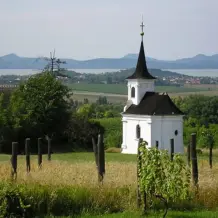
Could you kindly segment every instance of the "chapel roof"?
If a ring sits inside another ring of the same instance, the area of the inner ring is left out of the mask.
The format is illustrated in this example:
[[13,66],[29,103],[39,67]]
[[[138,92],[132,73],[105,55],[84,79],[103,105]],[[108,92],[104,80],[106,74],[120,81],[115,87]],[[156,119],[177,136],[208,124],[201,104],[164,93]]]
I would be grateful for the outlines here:
[[132,104],[123,114],[127,114],[144,115],[184,115],[182,111],[177,107],[166,93],[147,92],[146,92],[140,103],[137,105]]

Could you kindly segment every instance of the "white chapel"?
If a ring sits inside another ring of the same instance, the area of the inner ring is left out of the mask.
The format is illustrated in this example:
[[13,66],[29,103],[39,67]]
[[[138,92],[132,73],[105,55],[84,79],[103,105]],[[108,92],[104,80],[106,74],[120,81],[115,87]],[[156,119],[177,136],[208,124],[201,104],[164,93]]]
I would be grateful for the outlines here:
[[155,87],[154,82],[156,78],[151,75],[148,71],[145,58],[143,39],[143,22],[142,24],[142,34],[141,32],[142,39],[137,65],[134,73],[127,78],[128,94],[128,100],[126,105],[122,114],[123,132],[122,153],[131,154],[137,154],[138,150],[138,140],[141,138],[148,143],[147,147],[158,146],[159,149],[165,149],[170,151],[170,140],[174,138],[174,153],[184,153],[183,136],[183,114],[176,106],[170,98],[167,93],[158,93],[154,91]]

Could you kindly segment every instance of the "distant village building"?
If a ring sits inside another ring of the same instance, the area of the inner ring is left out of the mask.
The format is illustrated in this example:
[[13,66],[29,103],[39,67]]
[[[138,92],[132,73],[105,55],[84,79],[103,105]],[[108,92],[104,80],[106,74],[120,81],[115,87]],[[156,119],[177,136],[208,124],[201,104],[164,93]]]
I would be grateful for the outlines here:
[[142,34],[141,32],[142,40],[135,73],[127,78],[128,84],[128,100],[126,105],[122,114],[123,132],[122,153],[133,154],[137,154],[139,138],[141,138],[148,143],[147,147],[152,147],[158,144],[158,149],[163,149],[170,150],[170,140],[174,138],[175,153],[184,153],[183,138],[183,114],[171,100],[167,93],[157,93],[154,91],[155,87],[154,82],[156,78],[151,75],[148,71],[145,58],[143,39],[143,22],[142,25]]

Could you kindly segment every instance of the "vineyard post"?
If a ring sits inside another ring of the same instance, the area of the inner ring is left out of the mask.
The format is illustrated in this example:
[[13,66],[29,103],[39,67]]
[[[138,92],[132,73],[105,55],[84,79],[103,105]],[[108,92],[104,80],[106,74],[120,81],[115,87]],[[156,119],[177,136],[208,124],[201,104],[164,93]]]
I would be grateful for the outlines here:
[[190,148],[191,152],[192,168],[192,172],[193,182],[196,187],[197,187],[198,183],[198,164],[197,159],[196,144],[196,133],[192,133],[191,136],[191,150]]
[[174,155],[174,139],[172,139],[174,138],[170,139],[170,153],[171,161],[173,161]]
[[141,162],[140,147],[141,147],[142,139],[140,138],[138,142],[138,146],[137,161],[137,207],[140,208],[141,204],[141,199],[140,184],[140,176]]
[[12,152],[11,161],[12,169],[11,174],[12,180],[16,180],[17,176],[17,156],[18,142],[12,142]]
[[51,161],[51,138],[49,137],[47,138],[48,146],[48,161]]
[[187,146],[187,158],[188,166],[190,166],[191,159],[190,156],[190,145],[191,141],[190,140]]
[[210,143],[209,148],[209,159],[210,169],[212,169],[212,159],[213,147],[213,143]]
[[41,168],[42,164],[42,138],[38,138],[38,167]]
[[159,146],[159,143],[160,142],[156,141],[156,146],[155,144],[156,148],[157,150]]
[[26,162],[26,167],[27,173],[29,173],[31,169],[30,164],[30,138],[26,138],[25,143],[25,148]]
[[98,137],[98,146],[97,144],[98,148],[98,168],[99,178],[99,182],[103,183],[103,179],[105,172],[105,153],[104,149],[103,134],[99,134]]

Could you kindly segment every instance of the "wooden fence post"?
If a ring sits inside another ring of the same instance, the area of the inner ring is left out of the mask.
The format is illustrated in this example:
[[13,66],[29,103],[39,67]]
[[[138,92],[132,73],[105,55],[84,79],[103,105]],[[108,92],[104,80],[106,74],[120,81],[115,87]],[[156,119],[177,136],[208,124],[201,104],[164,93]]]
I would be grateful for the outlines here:
[[157,150],[159,146],[159,143],[160,142],[156,141],[156,146],[155,144],[156,148]]
[[27,173],[29,173],[31,169],[30,164],[30,138],[26,138],[25,144],[25,148],[26,162],[26,167]]
[[174,155],[174,139],[170,139],[170,155],[171,161],[173,161]]
[[38,138],[38,167],[41,168],[42,164],[42,138]]
[[98,168],[99,178],[99,182],[103,182],[103,178],[105,173],[105,154],[104,147],[103,138],[103,134],[99,134],[98,137]]
[[188,166],[190,166],[191,159],[190,156],[190,145],[191,141],[189,141],[187,148],[187,158]]
[[51,138],[49,137],[47,138],[48,144],[48,161],[51,161]]
[[191,136],[191,150],[190,148],[191,152],[192,168],[192,172],[193,182],[196,187],[197,187],[198,183],[198,164],[197,160],[196,145],[196,133],[192,133]]
[[140,149],[142,141],[141,137],[138,142],[138,146],[137,159],[137,207],[140,208],[141,206],[141,199],[140,184],[140,174],[139,172],[141,168],[141,160]]
[[209,152],[209,161],[210,169],[212,169],[212,157],[213,147],[213,143],[210,143]]
[[12,169],[11,174],[12,180],[16,180],[17,176],[17,154],[18,146],[18,142],[12,142],[12,152],[11,161]]

